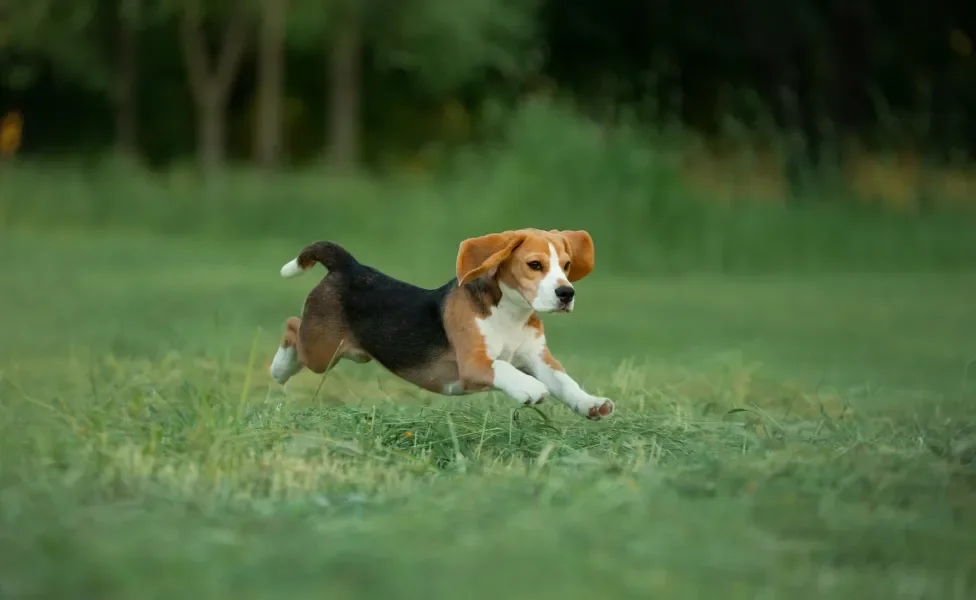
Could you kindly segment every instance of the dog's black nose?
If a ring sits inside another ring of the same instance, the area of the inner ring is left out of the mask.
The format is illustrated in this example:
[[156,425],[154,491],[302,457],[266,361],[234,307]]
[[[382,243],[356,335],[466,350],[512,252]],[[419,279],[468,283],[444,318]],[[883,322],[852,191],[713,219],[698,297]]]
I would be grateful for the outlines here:
[[570,302],[573,298],[575,294],[574,288],[570,286],[561,286],[556,288],[554,292],[557,297],[561,302],[566,303]]

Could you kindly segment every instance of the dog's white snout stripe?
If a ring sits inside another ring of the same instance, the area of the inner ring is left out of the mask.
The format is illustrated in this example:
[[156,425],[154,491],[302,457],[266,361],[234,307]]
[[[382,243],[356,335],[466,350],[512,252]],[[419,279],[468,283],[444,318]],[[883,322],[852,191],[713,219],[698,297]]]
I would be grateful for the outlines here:
[[535,310],[546,311],[555,310],[561,302],[556,293],[556,290],[561,287],[568,287],[574,289],[560,263],[558,254],[552,243],[549,243],[550,254],[549,259],[549,268],[546,274],[539,282],[538,291],[533,307]]

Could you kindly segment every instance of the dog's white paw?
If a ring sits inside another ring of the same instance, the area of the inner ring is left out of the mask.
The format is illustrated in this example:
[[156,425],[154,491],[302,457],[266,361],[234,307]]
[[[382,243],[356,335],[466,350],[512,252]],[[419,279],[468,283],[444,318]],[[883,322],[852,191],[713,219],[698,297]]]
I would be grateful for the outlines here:
[[283,385],[302,368],[295,347],[285,348],[279,348],[275,355],[269,368],[269,372],[274,380]]
[[495,360],[492,365],[494,373],[494,387],[508,395],[519,403],[532,405],[537,404],[549,394],[549,389],[539,380],[518,369],[506,361]]
[[615,409],[615,405],[609,398],[590,397],[579,403],[576,411],[581,415],[591,420],[597,421],[612,414]]
[[510,395],[522,404],[531,405],[535,405],[541,403],[545,397],[549,395],[549,390],[544,384],[534,378],[528,377],[520,384],[518,388],[511,390]]

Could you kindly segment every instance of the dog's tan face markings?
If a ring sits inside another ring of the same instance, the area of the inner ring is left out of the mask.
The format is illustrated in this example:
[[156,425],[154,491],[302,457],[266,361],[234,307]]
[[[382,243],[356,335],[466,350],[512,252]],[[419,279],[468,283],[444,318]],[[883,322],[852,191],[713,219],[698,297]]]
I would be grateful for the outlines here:
[[503,287],[516,291],[534,310],[545,312],[560,309],[556,289],[572,289],[572,283],[585,277],[594,267],[594,250],[591,236],[586,231],[571,231],[525,229],[486,235],[466,240],[460,246],[457,264],[457,276],[462,285],[488,274]]
[[542,282],[547,276],[553,279],[554,286],[569,285],[568,278],[565,274],[571,264],[565,241],[560,235],[546,232],[531,232],[500,266],[498,272],[498,280],[508,287],[517,290],[530,305],[535,304],[538,299]]

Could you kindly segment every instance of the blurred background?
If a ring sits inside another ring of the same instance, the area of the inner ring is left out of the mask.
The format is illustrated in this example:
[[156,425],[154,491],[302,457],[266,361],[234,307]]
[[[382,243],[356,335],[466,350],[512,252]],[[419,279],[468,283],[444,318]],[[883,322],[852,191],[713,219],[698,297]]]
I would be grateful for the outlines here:
[[970,158],[976,148],[976,8],[969,2],[900,3],[865,0],[777,3],[760,0],[572,0],[232,1],[208,0],[5,0],[0,6],[0,92],[5,160],[0,215],[2,227],[108,226],[212,235],[284,237],[300,243],[323,236],[410,243],[433,259],[463,236],[505,227],[588,227],[598,237],[602,268],[612,272],[949,267],[972,263],[976,246],[970,214],[976,201],[976,175]]
[[[0,598],[323,598],[530,598],[976,598],[976,166],[976,2],[959,0],[152,0],[0,0]],[[453,277],[457,247],[465,237],[521,227],[588,229],[596,243],[596,269],[578,285],[575,314],[546,318],[546,341],[585,390],[616,401],[615,418],[590,423],[556,401],[521,410],[500,393],[450,399],[417,390],[374,365],[341,364],[325,377],[302,372],[282,388],[267,375],[283,326],[324,271],[285,281],[278,270],[310,242],[330,238],[392,276],[433,288]]]

